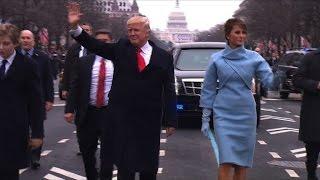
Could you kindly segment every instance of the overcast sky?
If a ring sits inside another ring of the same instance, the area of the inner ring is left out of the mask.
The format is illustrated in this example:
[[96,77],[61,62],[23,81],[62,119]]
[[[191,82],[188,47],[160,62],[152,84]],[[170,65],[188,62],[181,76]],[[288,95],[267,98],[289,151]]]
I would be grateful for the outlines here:
[[[227,19],[232,17],[233,13],[238,9],[240,4],[243,0],[180,0],[180,8],[185,14],[187,21],[189,30],[194,30],[196,29],[201,30],[207,30],[214,26],[218,24],[224,23]],[[137,0],[140,12],[145,15],[150,19],[151,27],[153,29],[158,28],[164,30],[168,19],[168,15],[175,9],[176,5],[176,0]]]

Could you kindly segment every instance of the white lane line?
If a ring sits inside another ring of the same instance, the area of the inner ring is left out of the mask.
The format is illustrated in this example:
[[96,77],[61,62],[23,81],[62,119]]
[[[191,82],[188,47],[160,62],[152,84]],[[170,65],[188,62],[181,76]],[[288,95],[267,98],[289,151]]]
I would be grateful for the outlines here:
[[280,110],[284,108],[278,108]]
[[299,178],[299,175],[293,170],[289,169],[285,169],[285,170],[288,174],[290,177],[294,177]]
[[278,134],[288,132],[297,132],[298,134],[299,130],[298,129],[286,127],[280,127],[282,128],[267,129],[268,132],[273,135],[274,134]]
[[60,174],[73,179],[78,180],[86,180],[86,177],[81,176],[77,174],[67,171],[66,170],[55,167],[54,167],[50,169],[50,171]]
[[260,120],[264,120],[271,119],[283,121],[292,122],[297,122],[291,118],[283,117],[276,116],[266,115],[262,115],[260,119]]
[[262,111],[273,112],[277,112],[277,111],[273,109],[269,109],[261,108]]
[[307,151],[306,150],[305,148],[298,148],[300,149],[289,150],[293,153],[295,153]]
[[65,106],[65,103],[62,103],[58,104],[53,104],[53,107],[60,107]]
[[44,179],[51,180],[64,180],[66,179],[60,178],[51,174],[47,174],[48,175],[44,176]]
[[63,139],[57,142],[60,143],[65,143],[70,140],[68,139]]
[[167,139],[160,139],[160,143],[167,143]]
[[298,115],[294,115],[294,117],[299,118],[301,117]]
[[117,175],[118,174],[118,170],[113,170],[113,175]]
[[117,177],[113,177],[112,180],[117,180]]
[[47,156],[48,154],[52,152],[52,150],[44,150],[46,151],[42,151],[41,156],[44,157],[42,156]]
[[305,153],[298,153],[300,154],[295,154],[295,157],[298,158],[306,157],[307,154]]
[[279,154],[275,152],[269,152],[269,153],[272,157],[276,159],[280,159],[281,158]]
[[299,130],[287,129],[289,130],[284,130],[280,131],[268,132],[273,135],[276,134],[284,133],[289,132],[297,132],[298,134]]
[[264,141],[260,140],[258,140],[258,143],[261,145],[266,145],[268,144]]
[[292,112],[288,111],[284,111],[289,114]]
[[156,173],[161,174],[162,174],[163,170],[163,168],[158,168],[158,172]]
[[166,130],[162,130],[161,133],[165,134],[166,132]]
[[19,172],[20,175],[27,170],[29,169],[27,168],[23,169],[20,169]]
[[159,156],[163,157],[164,155],[165,157],[165,150],[160,150],[159,152]]

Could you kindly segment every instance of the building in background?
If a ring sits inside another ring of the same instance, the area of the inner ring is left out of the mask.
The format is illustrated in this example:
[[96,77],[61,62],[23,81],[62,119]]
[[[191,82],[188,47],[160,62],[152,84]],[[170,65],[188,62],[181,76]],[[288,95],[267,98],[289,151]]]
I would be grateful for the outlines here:
[[157,37],[161,40],[168,42],[179,43],[188,42],[192,42],[194,41],[196,36],[196,32],[188,30],[186,17],[184,13],[179,7],[179,0],[176,0],[176,6],[174,10],[169,14],[167,24],[167,29],[165,30],[156,29],[152,31],[155,35]]
[[133,0],[132,3],[128,0],[96,0],[96,6],[98,11],[103,12],[111,17],[120,17],[124,15],[131,17],[131,16],[138,15],[139,13],[139,8],[137,4],[136,0]]

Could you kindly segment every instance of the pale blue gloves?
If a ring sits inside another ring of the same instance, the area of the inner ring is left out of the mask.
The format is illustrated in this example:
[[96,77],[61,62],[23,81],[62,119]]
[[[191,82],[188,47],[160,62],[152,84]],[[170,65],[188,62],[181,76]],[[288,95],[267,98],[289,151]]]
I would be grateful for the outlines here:
[[201,131],[203,134],[205,136],[209,138],[210,138],[209,136],[210,126],[209,121],[210,123],[210,116],[212,112],[212,109],[207,108],[203,108],[202,113],[202,124]]

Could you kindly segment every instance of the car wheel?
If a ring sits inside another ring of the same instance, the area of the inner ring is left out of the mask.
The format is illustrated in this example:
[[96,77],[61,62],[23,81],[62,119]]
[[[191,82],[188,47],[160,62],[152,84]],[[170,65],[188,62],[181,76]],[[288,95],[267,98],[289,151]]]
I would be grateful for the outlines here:
[[288,99],[289,95],[289,93],[287,92],[280,92],[280,98],[283,99]]

